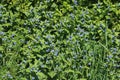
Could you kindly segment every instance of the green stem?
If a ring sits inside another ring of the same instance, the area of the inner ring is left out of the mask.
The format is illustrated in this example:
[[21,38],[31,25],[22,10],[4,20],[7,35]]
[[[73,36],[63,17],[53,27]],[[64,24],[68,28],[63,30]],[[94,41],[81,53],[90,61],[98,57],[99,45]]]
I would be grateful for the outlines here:
[[106,25],[105,34],[105,39],[106,47],[108,47],[107,40],[108,42],[107,37],[107,30],[108,28],[107,23],[106,21]]

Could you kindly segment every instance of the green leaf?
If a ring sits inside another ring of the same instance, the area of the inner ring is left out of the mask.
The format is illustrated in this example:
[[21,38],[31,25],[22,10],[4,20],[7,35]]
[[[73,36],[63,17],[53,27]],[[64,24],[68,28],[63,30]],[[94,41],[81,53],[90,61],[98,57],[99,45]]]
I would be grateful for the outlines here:
[[88,79],[82,78],[79,80],[86,80]]
[[37,74],[40,80],[41,79],[47,79],[47,77],[44,73],[40,72],[37,73]]
[[4,50],[3,46],[0,46],[0,51],[3,51]]
[[64,71],[67,73],[74,73],[74,70],[69,69]]
[[52,79],[56,74],[56,72],[52,71],[47,73],[49,74],[49,75]]

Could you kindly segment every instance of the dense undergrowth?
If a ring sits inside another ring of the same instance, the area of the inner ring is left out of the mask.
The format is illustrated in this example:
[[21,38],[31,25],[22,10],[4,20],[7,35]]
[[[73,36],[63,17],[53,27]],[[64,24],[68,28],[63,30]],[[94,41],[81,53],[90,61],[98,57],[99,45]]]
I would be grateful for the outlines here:
[[0,80],[119,80],[120,78],[120,2],[116,0],[111,1],[107,0],[98,1],[96,0],[94,2],[91,0],[1,0],[0,3]]

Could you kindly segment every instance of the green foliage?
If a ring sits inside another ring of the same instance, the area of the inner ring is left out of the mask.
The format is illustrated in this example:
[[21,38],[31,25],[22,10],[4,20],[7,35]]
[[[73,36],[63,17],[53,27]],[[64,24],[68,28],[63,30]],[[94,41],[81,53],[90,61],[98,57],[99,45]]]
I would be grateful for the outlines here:
[[113,1],[107,0],[98,1],[86,0],[32,0],[1,0],[0,3],[0,80],[118,80],[120,77],[120,37],[120,3],[115,0]]

